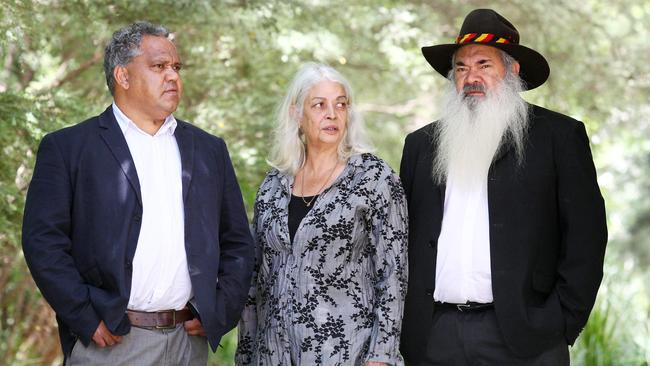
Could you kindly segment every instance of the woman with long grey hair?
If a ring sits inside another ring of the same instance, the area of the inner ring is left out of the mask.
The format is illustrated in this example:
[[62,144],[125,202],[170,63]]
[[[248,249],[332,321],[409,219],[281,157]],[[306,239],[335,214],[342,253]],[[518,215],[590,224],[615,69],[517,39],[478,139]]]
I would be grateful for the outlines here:
[[258,191],[254,211],[253,227],[258,253],[250,294],[239,328],[239,342],[236,360],[238,365],[403,365],[399,344],[402,313],[407,281],[407,211],[402,187],[398,177],[387,164],[372,154],[365,141],[361,119],[356,110],[350,84],[341,74],[329,66],[308,62],[297,72],[278,111],[278,124],[270,162],[274,169],[267,175]]

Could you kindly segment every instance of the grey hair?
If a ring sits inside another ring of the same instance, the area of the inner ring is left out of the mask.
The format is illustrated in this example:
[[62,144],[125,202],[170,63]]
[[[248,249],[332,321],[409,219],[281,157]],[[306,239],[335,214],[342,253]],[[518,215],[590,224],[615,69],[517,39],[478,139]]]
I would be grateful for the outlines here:
[[306,159],[307,149],[306,143],[299,128],[301,120],[304,116],[304,102],[312,87],[322,81],[326,80],[338,83],[344,88],[348,100],[347,125],[344,137],[338,147],[338,159],[345,160],[352,156],[372,151],[372,147],[367,142],[361,116],[356,109],[354,95],[350,85],[346,78],[333,68],[327,65],[310,62],[303,64],[295,75],[289,86],[286,94],[277,111],[277,125],[275,130],[274,143],[268,163],[285,174],[295,175],[304,164]]
[[501,55],[502,61],[507,71],[508,70],[512,70],[512,65],[518,62],[516,59],[506,52],[502,50],[499,50]]
[[[446,181],[449,170],[451,154],[467,154],[462,151],[476,150],[474,145],[469,150],[453,141],[468,132],[454,127],[460,121],[478,121],[489,122],[481,125],[496,126],[505,121],[504,128],[500,136],[500,141],[496,147],[495,154],[507,144],[513,146],[515,151],[517,166],[521,166],[524,162],[524,158],[530,118],[530,107],[520,95],[526,88],[526,84],[518,74],[513,71],[512,65],[517,61],[511,56],[500,50],[506,73],[497,88],[488,91],[486,100],[492,103],[486,106],[478,103],[472,103],[472,99],[464,99],[462,90],[457,90],[455,83],[455,72],[453,68],[447,73],[448,84],[443,95],[444,97],[442,107],[443,115],[436,124],[437,132],[435,147],[437,152],[432,162],[432,175],[435,182],[442,183]],[[484,135],[488,138],[497,130],[489,131],[483,130],[482,132],[491,132]],[[496,110],[503,111],[503,115],[494,115]],[[471,129],[478,128],[479,124]],[[491,108],[491,111],[484,108]],[[493,154],[490,159],[494,158]]]
[[105,48],[104,64],[103,65],[108,88],[112,95],[114,95],[115,85],[115,79],[113,73],[115,67],[128,65],[132,59],[141,53],[140,46],[143,36],[147,35],[168,38],[170,33],[165,27],[147,22],[140,21],[120,29],[114,33],[111,40]]

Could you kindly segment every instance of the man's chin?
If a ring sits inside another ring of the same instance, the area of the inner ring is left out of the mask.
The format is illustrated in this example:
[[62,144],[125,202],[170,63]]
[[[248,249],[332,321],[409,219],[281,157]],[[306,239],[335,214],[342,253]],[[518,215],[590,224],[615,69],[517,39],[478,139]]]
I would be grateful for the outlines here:
[[179,104],[180,103],[176,102],[174,103],[168,103],[160,108],[163,109],[167,115],[169,115],[176,111],[177,108]]
[[476,108],[479,104],[485,100],[485,96],[483,95],[472,95],[466,94],[463,99],[464,103],[472,110]]

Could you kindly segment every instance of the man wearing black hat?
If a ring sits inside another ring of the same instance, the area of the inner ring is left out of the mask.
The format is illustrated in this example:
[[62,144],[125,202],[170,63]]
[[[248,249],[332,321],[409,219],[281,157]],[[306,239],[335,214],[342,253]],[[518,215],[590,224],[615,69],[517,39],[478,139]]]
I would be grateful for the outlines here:
[[584,125],[574,119],[525,102],[519,93],[542,85],[549,76],[548,62],[537,52],[519,44],[519,34],[511,23],[493,10],[477,9],[467,16],[455,43],[421,48],[425,57],[435,70],[449,79],[440,119],[408,135],[405,143],[400,172],[409,205],[409,285],[404,314],[401,350],[409,365],[569,365],[568,345],[573,343],[586,323],[600,285],[607,236],[605,211]]

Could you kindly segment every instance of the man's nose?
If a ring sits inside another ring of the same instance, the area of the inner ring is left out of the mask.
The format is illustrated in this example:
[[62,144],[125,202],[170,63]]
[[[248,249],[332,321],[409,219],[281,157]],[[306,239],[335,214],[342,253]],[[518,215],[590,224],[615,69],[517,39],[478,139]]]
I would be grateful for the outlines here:
[[480,77],[478,71],[478,69],[472,68],[470,68],[467,73],[466,76],[466,82],[470,84],[476,83],[480,82]]
[[180,74],[178,70],[177,70],[173,67],[167,67],[165,71],[165,76],[166,80],[171,81],[175,81],[180,79]]

